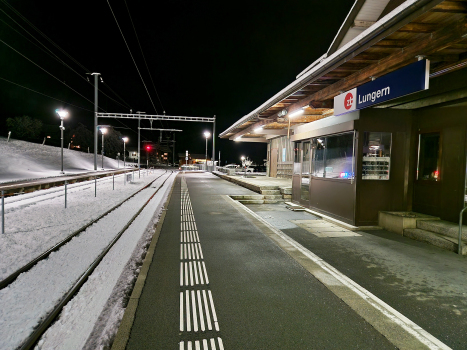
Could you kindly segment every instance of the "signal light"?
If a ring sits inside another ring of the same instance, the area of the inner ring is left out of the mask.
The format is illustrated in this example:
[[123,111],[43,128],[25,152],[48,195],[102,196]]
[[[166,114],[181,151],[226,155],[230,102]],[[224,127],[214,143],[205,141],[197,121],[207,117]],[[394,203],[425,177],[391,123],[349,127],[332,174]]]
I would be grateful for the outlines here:
[[146,146],[146,150],[149,150],[147,151],[151,150],[151,147],[150,146]]

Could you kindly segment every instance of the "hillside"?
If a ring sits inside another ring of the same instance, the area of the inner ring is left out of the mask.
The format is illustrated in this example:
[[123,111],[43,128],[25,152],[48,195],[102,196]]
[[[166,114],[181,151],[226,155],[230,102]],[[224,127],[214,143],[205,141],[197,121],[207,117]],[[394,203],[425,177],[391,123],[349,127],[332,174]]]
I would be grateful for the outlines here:
[[[5,182],[48,177],[59,176],[61,167],[61,151],[60,147],[49,146],[18,140],[11,139],[8,143],[6,137],[0,137],[0,182]],[[77,174],[94,170],[94,157],[93,153],[86,153],[64,148],[63,154],[64,170],[66,174]],[[123,167],[123,161],[118,162],[117,160],[104,157],[104,169],[115,169]],[[100,171],[102,164],[102,156],[98,155],[98,168]]]

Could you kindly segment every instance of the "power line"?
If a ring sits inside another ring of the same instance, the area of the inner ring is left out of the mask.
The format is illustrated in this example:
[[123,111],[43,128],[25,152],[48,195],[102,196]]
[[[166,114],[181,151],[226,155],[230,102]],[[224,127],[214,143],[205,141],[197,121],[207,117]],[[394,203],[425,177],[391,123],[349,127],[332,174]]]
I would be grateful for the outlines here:
[[[83,74],[76,71],[62,60],[48,48],[42,43],[33,35],[7,14],[4,10],[0,9],[3,13],[7,16],[16,24],[34,39],[41,45],[43,46],[43,48],[38,45],[32,41],[23,34],[18,31],[9,24],[2,19],[0,20],[5,24],[32,44],[34,45],[48,55],[68,68],[89,84],[92,85],[85,77],[84,79]],[[99,91],[105,96],[116,103],[126,108],[132,108],[125,101],[108,86],[107,86],[111,91],[123,101],[127,105],[124,105],[117,101],[99,89]]]
[[34,62],[26,56],[21,53],[5,42],[1,39],[0,38],[0,42],[1,42],[20,55],[48,74],[73,91],[77,94],[79,95],[86,100],[91,103],[95,103],[94,102],[90,100],[65,83],[66,82],[63,82],[52,74]]
[[109,1],[107,0],[107,2],[120,32],[127,48],[140,77],[146,91],[153,107],[157,114],[158,114],[157,110],[155,107],[151,97],[142,77],[137,65],[134,59],[130,49],[125,38],[123,33],[119,25],[115,15],[113,11]]
[[65,103],[68,105],[76,107],[90,112],[94,112],[93,111],[76,105],[70,103],[66,101],[61,100],[45,94],[32,89],[19,84],[6,79],[2,77],[0,77],[0,79],[12,84],[18,86],[22,88],[33,92],[44,96],[58,101],[64,103]]
[[[53,45],[78,65],[86,72],[90,71],[65,51],[36,27],[32,23],[18,11],[4,0],[0,0],[4,3],[16,14]],[[50,52],[49,55],[58,61],[71,70],[91,85],[92,85],[83,75],[77,72],[62,60],[48,48],[38,39],[34,35],[29,32],[3,10],[0,9],[3,13],[7,16],[16,24],[34,39],[48,51]],[[106,84],[104,85],[115,94],[125,105],[123,105],[99,89],[100,92],[105,96],[116,103],[126,108],[132,108],[129,104],[112,89]],[[32,43],[32,42],[23,35],[17,31],[7,23],[1,20],[6,24],[12,29]]]
[[156,93],[156,95],[162,108],[165,114],[165,109],[163,106],[159,96],[153,80],[144,55],[135,27],[129,10],[126,0],[124,0],[130,19],[132,25],[135,33],[140,50],[148,72],[154,89]]

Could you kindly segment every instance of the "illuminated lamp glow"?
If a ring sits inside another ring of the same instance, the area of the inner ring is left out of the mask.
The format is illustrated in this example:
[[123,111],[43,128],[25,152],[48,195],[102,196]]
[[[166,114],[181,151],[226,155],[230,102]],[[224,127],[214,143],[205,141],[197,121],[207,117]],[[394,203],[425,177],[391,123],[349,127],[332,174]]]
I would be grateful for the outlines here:
[[296,116],[300,115],[304,113],[304,111],[305,110],[301,109],[296,111],[288,115],[289,118],[292,118]]
[[258,133],[262,131],[263,129],[262,125],[261,127],[259,127],[255,129],[254,130],[255,133]]

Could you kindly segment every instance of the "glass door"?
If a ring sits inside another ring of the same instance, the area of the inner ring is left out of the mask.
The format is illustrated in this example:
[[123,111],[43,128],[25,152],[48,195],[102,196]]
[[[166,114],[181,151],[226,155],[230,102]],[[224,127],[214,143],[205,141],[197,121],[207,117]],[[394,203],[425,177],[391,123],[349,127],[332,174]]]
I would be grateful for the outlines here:
[[310,141],[302,143],[301,176],[301,188],[300,195],[302,201],[309,201],[309,196],[310,174],[310,165],[311,167],[310,160]]

